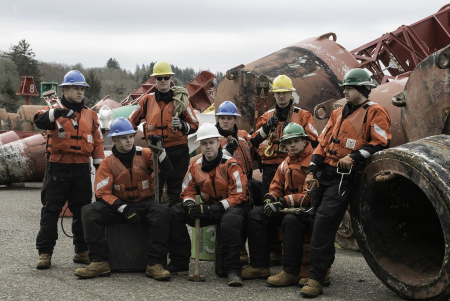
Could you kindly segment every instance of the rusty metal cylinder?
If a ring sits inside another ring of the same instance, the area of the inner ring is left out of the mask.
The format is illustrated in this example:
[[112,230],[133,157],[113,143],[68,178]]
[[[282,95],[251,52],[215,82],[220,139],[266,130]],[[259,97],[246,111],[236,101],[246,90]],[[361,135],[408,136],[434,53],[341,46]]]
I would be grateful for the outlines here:
[[19,119],[19,115],[15,113],[7,113],[6,130],[21,130],[20,122]]
[[45,148],[46,142],[44,138],[40,133],[32,136],[6,144],[0,146],[0,185],[15,183],[26,181],[41,181],[44,175],[46,162],[45,157]]
[[449,252],[450,230],[450,149],[450,135],[436,135],[376,153],[370,160],[363,172],[360,188],[357,196],[353,201],[351,208],[353,226],[360,249],[368,264],[379,279],[394,292],[410,300],[450,300],[450,269]]
[[44,107],[41,105],[21,105],[18,110],[19,120],[20,126],[23,131],[42,131],[35,125],[34,121],[34,117],[38,110],[39,110]]
[[1,134],[0,135],[0,146],[6,144],[31,136],[38,134],[35,132],[15,131],[8,131],[8,132]]
[[403,92],[396,96],[393,100],[394,105],[401,107],[401,112],[402,124],[407,141],[413,141],[433,135],[446,134],[450,134],[450,78],[450,45],[429,56],[420,63],[411,74]]
[[[223,102],[229,100],[235,103],[242,118],[238,118],[238,128],[250,131],[254,125],[255,107],[255,101],[257,94],[256,83],[260,75],[266,75],[271,81],[277,76],[283,74],[290,77],[297,91],[293,93],[294,102],[303,109],[313,112],[314,106],[330,99],[339,99],[343,97],[342,90],[339,86],[348,70],[356,66],[358,62],[350,52],[336,42],[336,35],[332,32],[316,38],[309,38],[250,63],[227,71],[227,76],[219,82],[215,99],[215,109]],[[267,109],[275,105],[273,94],[269,93]],[[319,124],[317,128],[322,129],[324,125]]]

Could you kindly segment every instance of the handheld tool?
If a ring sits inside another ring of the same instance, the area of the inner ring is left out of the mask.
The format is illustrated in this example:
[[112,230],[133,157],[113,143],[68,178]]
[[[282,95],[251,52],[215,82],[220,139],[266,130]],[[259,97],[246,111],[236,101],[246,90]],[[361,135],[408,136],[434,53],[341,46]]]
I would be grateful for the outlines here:
[[[188,279],[189,281],[200,282],[204,282],[205,280],[205,276],[200,274],[199,265],[199,261],[200,241],[200,219],[196,219],[195,222],[195,260],[194,273],[193,275],[189,275]],[[195,203],[196,205],[200,204],[200,196],[196,194],[195,199]]]

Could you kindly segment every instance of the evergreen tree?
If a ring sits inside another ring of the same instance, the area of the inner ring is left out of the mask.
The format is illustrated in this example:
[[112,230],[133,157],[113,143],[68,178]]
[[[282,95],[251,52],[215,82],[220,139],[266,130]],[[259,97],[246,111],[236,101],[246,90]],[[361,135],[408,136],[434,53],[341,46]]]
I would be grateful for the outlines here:
[[91,107],[97,103],[101,98],[101,89],[102,87],[100,78],[97,73],[94,69],[90,69],[87,73],[86,77],[86,81],[89,85],[90,87],[85,90],[85,105],[89,107]]
[[121,69],[120,66],[119,62],[114,58],[110,58],[107,62],[106,67],[109,68]]
[[[40,90],[41,74],[39,68],[39,64],[35,58],[35,54],[31,48],[29,43],[24,39],[19,42],[19,45],[11,45],[9,49],[10,51],[4,53],[4,57],[11,59],[15,63],[17,71],[20,77],[25,76],[33,76],[38,91]],[[32,103],[34,102],[32,98]]]

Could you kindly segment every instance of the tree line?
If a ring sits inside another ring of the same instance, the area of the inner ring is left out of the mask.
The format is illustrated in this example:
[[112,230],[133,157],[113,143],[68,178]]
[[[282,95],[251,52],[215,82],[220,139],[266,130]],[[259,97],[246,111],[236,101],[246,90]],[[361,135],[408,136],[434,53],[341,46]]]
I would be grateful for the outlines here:
[[[83,73],[90,88],[85,90],[85,102],[88,107],[92,106],[108,94],[114,100],[120,102],[127,96],[138,88],[144,82],[149,79],[156,61],[148,64],[137,65],[134,73],[121,68],[119,62],[114,58],[108,59],[104,67],[86,68],[80,63],[72,65],[57,63],[38,62],[35,58],[35,54],[30,45],[24,38],[16,45],[12,45],[7,52],[0,52],[0,108],[4,108],[9,112],[16,112],[19,107],[25,103],[24,97],[15,95],[20,85],[22,76],[33,76],[39,92],[41,82],[55,82],[60,83],[67,72],[71,70],[78,70]],[[196,77],[202,70],[196,71],[192,68],[180,68],[171,64],[172,70],[175,74],[173,78],[176,85],[183,86]],[[32,97],[30,104],[46,105],[44,101],[37,97]],[[221,72],[217,72],[216,75],[220,79],[225,75]],[[62,90],[58,90],[58,95],[62,96]]]

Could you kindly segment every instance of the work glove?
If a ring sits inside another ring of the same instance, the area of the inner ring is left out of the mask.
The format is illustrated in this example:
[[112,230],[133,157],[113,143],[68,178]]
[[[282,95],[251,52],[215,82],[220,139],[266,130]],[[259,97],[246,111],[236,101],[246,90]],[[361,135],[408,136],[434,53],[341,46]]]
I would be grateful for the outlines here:
[[278,118],[275,116],[271,117],[266,123],[263,124],[262,128],[265,134],[268,135],[271,129],[272,128],[277,126],[278,124]]
[[191,206],[189,212],[189,216],[193,219],[210,219],[212,218],[212,214],[211,207],[203,204],[197,204],[199,205],[194,204],[196,205]]
[[140,224],[140,218],[139,216],[133,207],[126,205],[123,209],[122,214],[125,218],[129,224],[135,225]]
[[154,135],[150,135],[149,138],[148,143],[154,146],[157,146],[157,144],[160,140],[161,142],[163,141],[163,137],[162,136]]
[[269,217],[275,212],[277,212],[281,210],[286,207],[287,207],[287,204],[284,198],[280,197],[276,202],[266,202],[268,199],[265,200],[264,210],[264,214]]
[[182,130],[183,126],[183,124],[180,119],[181,118],[175,117],[173,117],[172,120],[171,127],[177,129]]
[[55,119],[56,119],[62,116],[64,118],[70,118],[75,119],[76,117],[76,116],[73,110],[62,108],[55,108],[54,111],[53,115]]
[[187,212],[189,213],[189,211],[191,208],[191,207],[195,205],[195,202],[191,200],[187,200],[182,203],[182,204],[184,208],[186,211]]
[[225,149],[232,157],[238,146],[238,142],[235,138],[231,137],[229,137],[227,141],[227,145],[225,145]]

